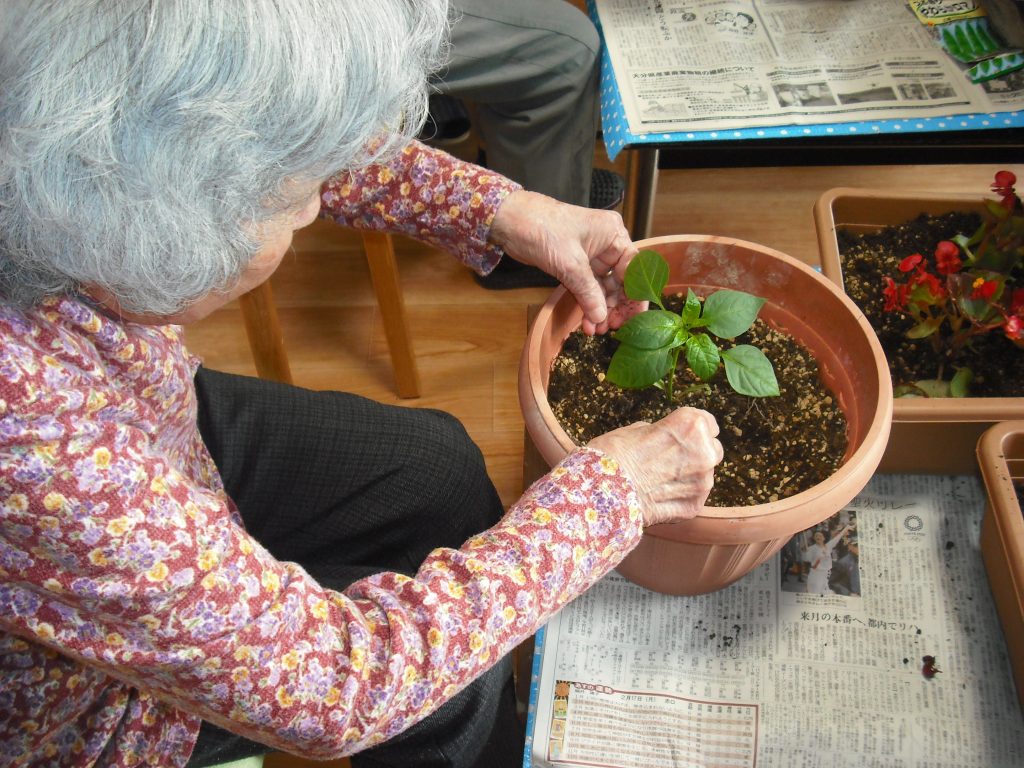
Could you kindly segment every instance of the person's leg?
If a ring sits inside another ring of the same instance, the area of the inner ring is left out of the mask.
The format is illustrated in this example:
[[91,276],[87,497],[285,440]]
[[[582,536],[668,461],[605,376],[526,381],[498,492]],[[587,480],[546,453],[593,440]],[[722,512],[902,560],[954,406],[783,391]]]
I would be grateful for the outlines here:
[[[600,38],[589,18],[564,0],[455,0],[456,21],[452,31],[452,51],[449,67],[438,75],[435,85],[447,96],[472,102],[476,106],[474,122],[486,148],[486,165],[533,190],[574,205],[611,209],[621,202],[625,188],[624,180],[615,172],[593,168],[598,119],[599,60]],[[488,276],[474,278],[489,290],[558,285],[556,278],[505,256]]]
[[[196,377],[200,430],[231,496],[238,506],[248,530],[278,558],[298,562],[325,586],[340,590],[359,578],[386,569],[412,574],[429,551],[439,546],[459,547],[467,538],[497,522],[504,510],[486,472],[482,456],[456,419],[436,411],[385,406],[345,393],[319,392],[201,369]],[[386,744],[353,758],[353,766],[472,766],[494,732],[521,731],[516,720],[497,720],[501,698],[511,673],[507,660],[487,673],[426,720]],[[235,756],[224,745],[250,755],[253,744],[211,726],[203,728],[190,768]]]
[[476,126],[485,143],[488,166],[531,189],[580,206],[588,205],[598,117],[599,36],[590,20],[575,7],[561,0],[455,0],[454,6],[460,15],[453,26],[451,59],[446,71],[439,73],[437,85],[442,92],[474,102],[477,107]]
[[218,467],[228,493],[241,510],[247,530],[277,558],[299,562],[308,570],[340,579],[346,566],[414,572],[431,549],[440,546],[460,547],[468,537],[494,524],[504,512],[486,471],[482,455],[456,418],[436,410],[388,406],[343,392],[321,392],[201,369],[196,377],[200,432]]

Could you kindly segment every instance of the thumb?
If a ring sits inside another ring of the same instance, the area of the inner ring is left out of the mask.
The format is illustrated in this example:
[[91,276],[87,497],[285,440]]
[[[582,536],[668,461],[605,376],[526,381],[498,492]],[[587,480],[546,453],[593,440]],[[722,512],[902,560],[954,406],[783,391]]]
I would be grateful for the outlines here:
[[608,311],[605,293],[589,266],[587,259],[584,257],[577,261],[585,266],[581,269],[575,269],[564,276],[562,283],[573,295],[583,312],[585,319],[598,326],[607,319]]

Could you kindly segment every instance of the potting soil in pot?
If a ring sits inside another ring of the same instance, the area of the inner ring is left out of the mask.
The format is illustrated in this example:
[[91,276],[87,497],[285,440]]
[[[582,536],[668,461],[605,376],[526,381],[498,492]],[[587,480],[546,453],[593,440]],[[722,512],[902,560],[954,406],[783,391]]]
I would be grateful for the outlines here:
[[[818,376],[818,365],[804,347],[759,320],[735,342],[751,344],[763,350],[775,368],[780,390],[779,397],[751,398],[732,391],[721,368],[704,387],[689,370],[678,366],[675,380],[676,402],[668,404],[665,392],[657,388],[623,389],[605,380],[605,373],[618,342],[609,335],[589,337],[578,331],[569,336],[552,366],[547,399],[562,428],[580,446],[601,434],[637,421],[656,421],[683,404],[707,410],[717,418],[725,457],[715,472],[715,485],[707,504],[711,506],[747,506],[778,500],[806,490],[832,475],[841,464],[847,447],[845,417]],[[667,307],[678,312],[683,302],[680,295],[667,298]]]
[[[928,339],[907,339],[905,334],[914,324],[913,320],[897,312],[886,312],[883,291],[885,277],[902,278],[897,266],[903,258],[919,252],[930,264],[930,271],[934,272],[934,249],[939,242],[960,233],[971,234],[980,226],[980,218],[974,214],[952,213],[933,217],[924,215],[898,226],[890,226],[876,233],[856,235],[838,230],[837,237],[845,291],[864,313],[879,339],[888,361],[894,386],[937,377],[940,362]],[[971,385],[971,395],[982,397],[1024,397],[1024,351],[1014,345],[997,330],[976,337],[957,361],[945,361],[944,378],[949,379],[953,372],[952,363],[970,368],[975,377]]]

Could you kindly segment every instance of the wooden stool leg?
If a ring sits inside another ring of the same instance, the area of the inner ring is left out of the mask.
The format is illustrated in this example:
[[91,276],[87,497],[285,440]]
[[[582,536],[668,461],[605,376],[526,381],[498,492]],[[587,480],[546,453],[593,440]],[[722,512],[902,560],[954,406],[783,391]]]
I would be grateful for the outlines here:
[[362,236],[373,283],[383,320],[385,333],[389,347],[398,395],[403,398],[415,398],[420,396],[420,385],[416,363],[411,344],[403,297],[398,277],[397,264],[390,235],[376,232],[363,232]]
[[269,280],[239,297],[239,302],[251,350],[259,377],[289,384],[293,383],[275,303]]

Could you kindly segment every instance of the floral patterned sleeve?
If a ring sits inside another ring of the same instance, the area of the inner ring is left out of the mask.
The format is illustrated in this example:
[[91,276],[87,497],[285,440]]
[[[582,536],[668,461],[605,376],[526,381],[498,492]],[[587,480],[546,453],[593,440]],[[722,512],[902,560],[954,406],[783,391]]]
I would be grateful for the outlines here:
[[[330,759],[374,745],[419,721],[533,632],[553,613],[610,570],[640,539],[640,518],[633,492],[613,461],[590,450],[573,453],[526,494],[500,524],[467,542],[461,550],[439,549],[430,555],[414,578],[386,572],[356,583],[342,594],[323,589],[295,564],[278,562],[238,527],[225,525],[216,499],[192,489],[156,458],[135,469],[150,482],[137,489],[133,515],[95,512],[90,525],[65,531],[81,538],[77,568],[68,568],[68,550],[59,558],[37,550],[19,554],[31,560],[34,601],[28,592],[14,593],[2,610],[26,617],[19,634],[31,633],[77,658],[89,658],[112,675],[171,704],[274,747],[314,759]],[[60,516],[63,500],[49,497],[45,503]],[[161,524],[146,522],[154,514]]]
[[[274,747],[316,759],[331,759],[376,744],[426,716],[619,562],[640,541],[641,519],[635,491],[614,460],[589,448],[576,451],[532,487],[498,524],[459,548],[433,551],[414,578],[385,572],[358,582],[342,593],[324,589],[297,565],[276,560],[237,524],[218,483],[196,470],[198,453],[172,447],[193,444],[194,408],[167,393],[175,380],[186,397],[191,370],[171,356],[166,365],[135,366],[137,356],[168,341],[158,334],[118,340],[115,332],[100,326],[95,335],[111,350],[109,366],[124,365],[125,377],[138,376],[139,395],[103,383],[103,367],[61,368],[51,356],[8,342],[0,370],[5,403],[19,406],[4,413],[0,433],[0,642],[6,633],[59,652],[65,666],[43,659],[59,677],[43,674],[39,686],[29,678],[11,692],[21,717],[34,720],[33,731],[14,725],[18,740],[60,731],[61,720],[88,724],[68,741],[103,750],[102,730],[120,746],[106,747],[110,765],[133,765],[144,744],[177,743],[163,765],[183,764],[200,716]],[[180,426],[180,438],[159,446],[141,398],[160,398]],[[54,349],[65,335],[38,338],[34,349]],[[44,764],[90,765],[77,759]]]
[[[640,541],[641,517],[636,495],[614,460],[588,448],[571,454],[533,486],[495,527],[469,540],[460,550],[438,549],[429,556],[414,578],[386,572],[355,583],[344,595],[366,609],[367,635],[380,678],[362,691],[371,709],[354,703],[350,711],[369,715],[364,727],[351,724],[344,737],[358,740],[358,749],[371,745],[417,722],[530,635],[554,613],[606,574]],[[368,736],[370,722],[383,719]]]
[[489,272],[501,257],[501,250],[488,242],[487,237],[495,214],[506,197],[521,186],[498,174],[455,158],[442,151],[413,141],[387,163],[368,167],[359,171],[342,173],[328,180],[322,190],[322,213],[343,226],[404,234],[452,253],[468,266],[483,274]]

